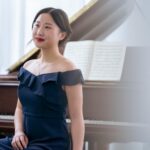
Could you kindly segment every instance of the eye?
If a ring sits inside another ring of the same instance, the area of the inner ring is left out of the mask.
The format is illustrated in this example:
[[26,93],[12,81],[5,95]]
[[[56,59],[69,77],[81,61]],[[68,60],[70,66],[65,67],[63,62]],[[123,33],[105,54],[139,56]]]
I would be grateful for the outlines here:
[[40,26],[37,22],[36,24],[35,22],[34,27],[39,27]]
[[51,29],[51,27],[49,26],[45,26],[45,29]]

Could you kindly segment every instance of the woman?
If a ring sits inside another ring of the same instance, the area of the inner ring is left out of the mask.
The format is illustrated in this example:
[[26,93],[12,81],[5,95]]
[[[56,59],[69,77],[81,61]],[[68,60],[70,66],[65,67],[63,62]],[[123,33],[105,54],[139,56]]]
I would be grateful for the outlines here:
[[[72,148],[72,150],[83,150],[84,129],[84,125],[82,109],[83,102],[82,87],[83,79],[81,71],[75,67],[75,66],[71,61],[67,59],[60,53],[60,49],[65,46],[65,44],[69,38],[71,33],[71,28],[70,28],[67,16],[64,11],[60,9],[50,8],[46,8],[39,11],[35,17],[33,21],[32,27],[33,31],[33,40],[36,46],[41,49],[41,57],[37,59],[31,60],[25,63],[19,72],[18,78],[20,82],[18,89],[18,100],[15,112],[14,122],[15,126],[15,132],[13,138],[6,138],[0,140],[0,148],[3,150],[13,150],[11,149],[20,150],[69,150]],[[66,109],[67,105],[71,121],[71,139],[67,129],[66,120]],[[72,141],[72,146],[70,145],[70,141]]]

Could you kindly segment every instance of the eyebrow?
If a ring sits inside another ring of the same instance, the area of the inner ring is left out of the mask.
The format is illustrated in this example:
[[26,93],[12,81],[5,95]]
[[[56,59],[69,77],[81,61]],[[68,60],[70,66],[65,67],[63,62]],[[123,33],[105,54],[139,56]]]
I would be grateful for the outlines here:
[[47,25],[54,25],[51,23],[44,23]]
[[[44,24],[49,25],[54,25],[51,23],[45,22],[47,23]],[[36,23],[40,23],[40,21],[36,21]]]

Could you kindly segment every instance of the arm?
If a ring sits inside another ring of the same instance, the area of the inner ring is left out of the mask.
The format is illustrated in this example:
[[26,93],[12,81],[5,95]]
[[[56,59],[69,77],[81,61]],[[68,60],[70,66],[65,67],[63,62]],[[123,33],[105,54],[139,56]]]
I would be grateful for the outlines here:
[[16,108],[14,118],[15,132],[15,134],[20,133],[24,133],[23,126],[23,119],[22,110],[22,106],[19,99],[18,99]]
[[66,86],[65,89],[67,95],[68,101],[68,106],[71,122],[71,133],[73,144],[73,150],[81,150],[83,149],[84,133],[85,131],[84,122],[82,109],[83,105],[83,100],[82,85],[80,84],[76,84],[78,85],[70,86]]
[[14,117],[15,133],[12,141],[12,145],[14,149],[22,149],[26,147],[27,147],[28,142],[28,138],[26,136],[24,132],[23,125],[23,117],[22,110],[22,106],[19,99],[18,99],[16,108]]

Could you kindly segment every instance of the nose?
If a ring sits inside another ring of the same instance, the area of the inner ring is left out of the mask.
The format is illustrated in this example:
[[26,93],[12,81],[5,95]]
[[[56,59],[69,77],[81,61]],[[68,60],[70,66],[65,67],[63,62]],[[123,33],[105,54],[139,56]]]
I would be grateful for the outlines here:
[[43,27],[39,27],[37,30],[37,35],[43,36],[44,32]]

